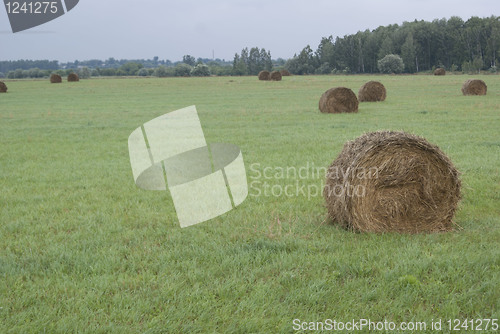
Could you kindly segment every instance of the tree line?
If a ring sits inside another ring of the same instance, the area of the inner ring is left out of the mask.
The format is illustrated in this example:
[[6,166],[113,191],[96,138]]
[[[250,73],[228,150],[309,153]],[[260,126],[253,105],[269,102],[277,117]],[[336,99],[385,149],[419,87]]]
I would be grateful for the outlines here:
[[429,71],[437,67],[442,67],[448,70],[469,72],[475,70],[491,70],[496,72],[496,68],[500,51],[500,17],[496,16],[486,18],[472,17],[465,22],[459,17],[435,20],[431,22],[421,21],[405,22],[401,25],[396,24],[380,27],[372,31],[366,30],[342,37],[323,37],[315,51],[308,45],[292,58],[288,60],[285,66],[291,73],[298,74],[357,73],[379,73],[378,62],[387,55],[394,54],[400,56],[404,64],[404,73],[414,73],[424,71]]
[[93,76],[204,76],[255,75],[262,70],[273,70],[285,68],[293,74],[366,73],[389,72],[396,68],[395,72],[413,73],[432,70],[437,67],[442,67],[450,71],[471,72],[485,70],[496,72],[500,51],[500,17],[493,16],[486,18],[472,17],[466,21],[457,16],[446,19],[437,19],[431,22],[423,21],[404,22],[401,26],[397,24],[381,26],[374,30],[366,30],[342,37],[323,37],[315,51],[308,45],[290,59],[272,59],[270,51],[256,47],[244,48],[240,53],[236,53],[232,61],[218,59],[196,58],[190,55],[184,55],[182,61],[161,60],[156,56],[151,59],[142,59],[132,60],[109,58],[103,61],[98,59],[61,63],[57,61],[39,60],[0,61],[0,77],[17,78],[33,78],[48,77],[53,71],[64,76],[74,71],[83,78]]

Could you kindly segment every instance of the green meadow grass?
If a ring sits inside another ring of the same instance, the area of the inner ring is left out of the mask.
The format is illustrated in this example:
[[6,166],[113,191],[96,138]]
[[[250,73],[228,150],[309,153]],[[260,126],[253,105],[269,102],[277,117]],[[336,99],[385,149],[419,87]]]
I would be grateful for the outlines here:
[[[46,81],[7,81],[9,93],[0,95],[0,333],[63,333],[67,332],[116,333],[293,333],[293,320],[309,321],[366,319],[398,322],[458,319],[500,318],[500,76],[480,76],[488,84],[488,96],[464,97],[459,89],[468,76],[456,75],[441,77],[419,76],[291,76],[280,82],[259,82],[255,77],[93,79],[72,83],[52,84]],[[320,191],[323,177],[316,172],[329,165],[345,143],[368,131],[403,130],[422,136],[440,147],[461,171],[463,198],[456,216],[456,231],[448,233],[412,235],[351,233],[328,223]],[[237,209],[210,221],[181,230],[169,192],[142,191],[135,186],[129,161],[127,138],[134,129],[153,118],[190,105],[196,105],[207,141],[231,143],[242,148],[251,194]],[[356,91],[368,80],[379,80],[387,87],[388,99],[381,103],[361,103],[358,114],[324,115],[317,110],[321,93],[334,86],[346,86]],[[280,173],[288,168],[302,171],[302,175]],[[292,196],[277,195],[287,186]],[[294,190],[296,186],[307,189],[306,194]]]

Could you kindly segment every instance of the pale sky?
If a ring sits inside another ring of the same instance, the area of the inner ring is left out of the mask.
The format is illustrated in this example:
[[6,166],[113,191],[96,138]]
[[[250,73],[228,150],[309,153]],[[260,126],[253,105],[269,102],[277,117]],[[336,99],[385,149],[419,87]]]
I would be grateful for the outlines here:
[[12,33],[4,6],[0,6],[0,60],[43,59],[66,61],[115,58],[120,59],[150,59],[155,56],[173,61],[181,60],[183,55],[189,54],[195,57],[212,58],[213,50],[216,58],[230,60],[245,47],[258,47],[270,50],[273,58],[289,58],[309,44],[315,51],[322,37],[351,35],[360,30],[374,29],[381,25],[400,24],[405,21],[438,19],[458,16],[466,20],[472,16],[487,17],[500,14],[499,0],[475,0],[471,1],[435,0],[342,0],[214,0],[208,1],[180,0],[176,1],[158,0],[125,1],[121,0],[81,0],[72,11],[57,19],[24,32]]

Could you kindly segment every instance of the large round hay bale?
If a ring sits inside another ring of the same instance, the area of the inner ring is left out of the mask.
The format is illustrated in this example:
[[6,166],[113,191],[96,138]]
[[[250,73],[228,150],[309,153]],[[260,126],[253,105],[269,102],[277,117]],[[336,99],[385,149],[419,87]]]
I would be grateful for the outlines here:
[[266,70],[262,70],[264,71],[259,72],[258,77],[259,80],[270,80],[270,72]]
[[437,76],[442,76],[446,75],[446,72],[444,68],[437,68],[436,70],[435,68],[434,75]]
[[358,92],[358,98],[360,102],[371,102],[384,101],[386,98],[386,89],[382,83],[375,81],[369,81],[360,88]]
[[451,230],[453,225],[452,220],[461,196],[459,174],[449,159],[438,147],[431,144],[423,138],[402,132],[381,131],[363,135],[355,140],[346,143],[342,151],[329,167],[325,187],[323,192],[330,217],[334,222],[354,231],[371,232],[388,232],[411,233],[447,231]]
[[487,86],[484,81],[477,79],[468,79],[463,85],[461,90],[462,90],[463,95],[486,95],[487,93]]
[[270,80],[273,81],[281,81],[282,79],[282,74],[278,71],[274,71],[270,73]]
[[75,73],[70,73],[67,78],[67,81],[70,82],[78,82],[79,80],[79,76]]
[[282,69],[280,72],[282,76],[289,76],[291,75],[289,71],[285,69]]
[[347,113],[358,112],[358,108],[359,104],[357,97],[351,89],[344,87],[337,87],[327,90],[321,97],[319,103],[319,108],[322,113]]
[[60,75],[56,74],[52,74],[50,78],[50,82],[53,83],[61,83],[62,81],[62,77]]
[[0,93],[6,93],[8,89],[5,83],[0,81]]

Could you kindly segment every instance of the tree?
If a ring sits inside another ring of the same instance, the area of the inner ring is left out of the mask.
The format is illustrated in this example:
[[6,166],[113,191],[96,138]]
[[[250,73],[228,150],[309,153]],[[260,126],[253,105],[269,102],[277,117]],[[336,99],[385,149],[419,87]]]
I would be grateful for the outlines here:
[[247,75],[248,72],[246,64],[242,58],[236,52],[233,62],[232,74],[238,76]]
[[142,76],[144,77],[149,75],[149,73],[148,69],[144,68],[140,69],[137,73],[138,76]]
[[164,66],[160,66],[158,67],[157,67],[154,73],[155,76],[162,78],[162,77],[166,77],[168,76],[168,72],[166,67]]
[[185,63],[178,63],[174,68],[174,75],[178,77],[180,76],[185,77],[189,77],[191,74],[192,66],[189,65]]
[[399,73],[403,72],[404,68],[404,63],[400,56],[398,55],[390,54],[385,56],[385,57],[378,61],[378,67],[380,72],[385,73]]
[[194,66],[196,65],[196,61],[195,57],[194,57],[190,55],[184,55],[183,58],[182,62],[185,64],[192,66]]
[[401,48],[402,59],[405,65],[406,69],[406,71],[411,73],[418,72],[417,64],[416,59],[416,51],[412,32],[409,32],[406,38],[404,43]]
[[191,75],[200,77],[203,76],[210,76],[210,71],[208,66],[204,64],[197,64],[191,71]]
[[77,72],[79,73],[77,73],[79,77],[79,78],[83,79],[87,79],[91,77],[91,72],[88,67],[82,67],[84,68],[80,68]]
[[122,75],[132,76],[136,75],[138,71],[142,68],[143,68],[143,65],[136,62],[128,62],[119,67],[119,71],[122,71],[119,73],[125,73]]
[[310,74],[314,73],[315,67],[315,61],[312,50],[308,44],[301,52],[298,56],[294,54],[294,57],[286,62],[285,67],[287,69],[294,74]]

